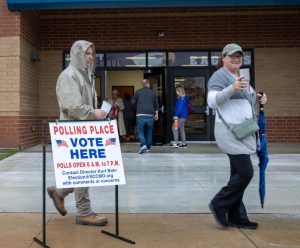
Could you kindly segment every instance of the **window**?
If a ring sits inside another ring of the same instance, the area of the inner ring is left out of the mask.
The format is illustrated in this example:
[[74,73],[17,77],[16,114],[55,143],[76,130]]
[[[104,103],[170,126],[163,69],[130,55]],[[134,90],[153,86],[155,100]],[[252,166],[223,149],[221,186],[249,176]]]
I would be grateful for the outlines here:
[[146,67],[146,53],[107,53],[106,60],[106,66],[109,67]]
[[166,52],[149,52],[148,55],[148,66],[151,67],[159,67],[166,66]]
[[169,52],[168,55],[169,66],[194,66],[198,67],[203,66],[208,66],[208,52]]
[[[244,51],[243,66],[251,66],[252,56],[251,51]],[[219,52],[211,52],[211,65],[213,66],[217,66],[219,62],[219,58],[221,57],[221,51]]]

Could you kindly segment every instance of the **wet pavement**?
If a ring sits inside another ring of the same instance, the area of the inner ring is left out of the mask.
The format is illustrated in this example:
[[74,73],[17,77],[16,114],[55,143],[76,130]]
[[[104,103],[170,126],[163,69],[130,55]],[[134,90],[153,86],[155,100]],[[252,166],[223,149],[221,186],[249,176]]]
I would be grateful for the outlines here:
[[[260,228],[256,230],[248,230],[232,228],[224,231],[217,228],[208,209],[208,203],[215,193],[227,182],[229,175],[229,165],[227,157],[219,151],[215,144],[189,144],[188,149],[179,149],[162,146],[153,147],[152,152],[140,155],[136,153],[138,144],[122,144],[122,154],[126,181],[126,185],[119,185],[120,233],[126,237],[135,240],[136,244],[132,245],[105,235],[100,232],[102,228],[75,225],[75,216],[74,195],[69,195],[64,201],[69,214],[65,218],[58,215],[48,196],[46,200],[47,224],[47,244],[51,247],[127,247],[132,246],[141,247],[273,247],[300,248],[300,158],[299,145],[269,145],[270,159],[267,169],[266,178],[267,190],[264,209],[260,206],[258,190],[258,176],[257,157],[253,154],[252,159],[255,171],[255,175],[245,193],[244,201],[251,218],[260,223]],[[0,247],[39,247],[32,239],[35,235],[41,238],[42,186],[42,159],[41,146],[36,146],[14,155],[0,162],[1,181],[0,222]],[[93,211],[109,216],[109,225],[103,229],[113,231],[115,227],[114,210],[114,187],[110,186],[90,188]],[[54,183],[53,163],[51,149],[47,146],[46,163],[47,169],[46,186]],[[18,234],[18,239],[14,238]]]

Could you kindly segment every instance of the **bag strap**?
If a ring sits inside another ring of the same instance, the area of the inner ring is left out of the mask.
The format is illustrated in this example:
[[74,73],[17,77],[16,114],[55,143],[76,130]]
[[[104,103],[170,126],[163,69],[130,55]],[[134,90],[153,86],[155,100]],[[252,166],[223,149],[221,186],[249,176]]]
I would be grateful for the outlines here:
[[218,110],[217,108],[217,112],[219,116],[219,117],[228,130],[231,130],[233,128],[231,127],[230,126],[224,119]]
[[[248,100],[251,106],[252,110],[252,118],[256,121],[257,121],[255,107],[255,101],[253,101],[253,93],[251,93],[251,99],[250,101],[250,97],[247,96],[247,100]],[[228,130],[231,130],[232,128],[225,120],[222,116],[218,110],[218,108],[216,109],[219,117]]]

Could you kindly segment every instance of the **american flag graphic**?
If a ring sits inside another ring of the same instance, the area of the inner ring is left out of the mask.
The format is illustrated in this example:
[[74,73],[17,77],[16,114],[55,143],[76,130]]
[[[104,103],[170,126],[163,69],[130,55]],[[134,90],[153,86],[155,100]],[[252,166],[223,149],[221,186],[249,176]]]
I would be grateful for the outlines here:
[[66,141],[64,140],[56,140],[57,147],[69,147]]
[[110,138],[106,140],[105,146],[112,145],[116,145],[116,138]]

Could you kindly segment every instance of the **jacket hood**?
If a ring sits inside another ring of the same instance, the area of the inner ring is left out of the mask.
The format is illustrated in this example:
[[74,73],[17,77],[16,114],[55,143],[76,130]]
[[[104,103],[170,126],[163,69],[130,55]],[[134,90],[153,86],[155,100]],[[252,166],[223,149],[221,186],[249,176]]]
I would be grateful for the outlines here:
[[70,53],[70,60],[71,58],[70,65],[71,65],[81,71],[86,71],[87,69],[87,67],[85,55],[86,52],[89,47],[92,47],[94,56],[94,59],[92,67],[92,73],[94,73],[95,67],[95,48],[94,44],[88,41],[83,40],[79,40],[75,42],[74,43],[71,48]]

